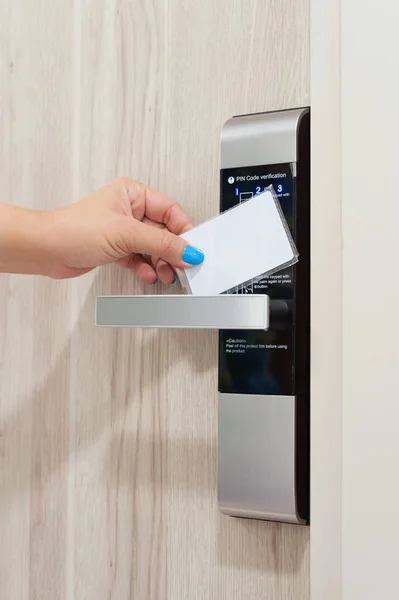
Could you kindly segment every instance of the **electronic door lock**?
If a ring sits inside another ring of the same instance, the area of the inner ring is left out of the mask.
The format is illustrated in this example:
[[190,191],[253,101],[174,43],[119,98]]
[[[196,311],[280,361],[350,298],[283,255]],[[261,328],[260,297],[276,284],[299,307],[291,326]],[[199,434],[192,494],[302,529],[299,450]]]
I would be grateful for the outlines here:
[[[232,117],[223,127],[221,139],[221,213],[263,191],[265,186],[273,185],[299,255],[299,261],[294,265],[256,284],[253,294],[267,294],[269,298],[269,326],[267,331],[219,332],[218,460],[218,501],[221,512],[232,516],[301,524],[309,524],[310,422],[310,108],[293,109]],[[230,353],[230,344],[236,344],[245,349],[243,353]]]
[[201,328],[219,330],[218,441],[218,501],[221,512],[232,516],[301,524],[309,524],[310,485],[310,176],[310,108],[294,109],[234,117],[225,124],[222,134],[221,173],[221,213],[259,193],[272,183],[299,254],[299,262],[282,271],[237,288],[237,293],[214,296],[175,295],[125,296],[104,296],[96,298],[96,326],[103,327]]

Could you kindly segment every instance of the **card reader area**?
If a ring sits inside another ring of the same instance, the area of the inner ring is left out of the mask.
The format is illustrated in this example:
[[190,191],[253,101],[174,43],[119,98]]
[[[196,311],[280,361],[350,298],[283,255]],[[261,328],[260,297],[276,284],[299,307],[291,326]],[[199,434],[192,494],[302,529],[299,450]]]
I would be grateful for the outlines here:
[[[219,335],[219,391],[223,393],[239,394],[290,395],[301,393],[296,382],[295,363],[295,312],[296,264],[279,272],[237,288],[235,294],[267,294],[270,299],[270,323],[268,331],[221,331]],[[220,208],[222,212],[263,192],[266,187],[273,185],[286,220],[294,240],[296,242],[295,179],[293,171],[296,165],[286,164],[225,169],[221,171],[221,204]]]

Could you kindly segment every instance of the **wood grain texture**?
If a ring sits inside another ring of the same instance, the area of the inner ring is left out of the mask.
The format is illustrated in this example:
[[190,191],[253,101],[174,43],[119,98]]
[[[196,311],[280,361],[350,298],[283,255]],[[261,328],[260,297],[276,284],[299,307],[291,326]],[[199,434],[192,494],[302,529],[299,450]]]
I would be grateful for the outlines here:
[[[79,297],[88,299],[80,311],[76,352],[77,394],[77,464],[75,564],[76,600],[116,598],[144,600],[259,599],[307,600],[309,596],[308,551],[308,529],[233,519],[219,515],[216,500],[216,391],[217,337],[214,332],[120,331],[93,330],[94,295],[104,293],[165,293],[162,287],[145,290],[118,269],[108,269],[80,283]],[[161,0],[112,2],[101,8],[95,0],[83,1],[81,129],[81,194],[85,193],[116,175],[128,175],[142,180],[178,199],[196,223],[218,212],[220,127],[233,114],[306,104],[308,100],[308,2],[263,2],[240,0],[229,2]]]
[[[68,319],[68,288],[66,282],[53,283],[40,278],[0,276],[0,597],[4,600],[65,598],[67,468],[68,460],[68,392],[69,360]],[[72,24],[69,4],[57,0],[51,3],[39,0],[33,6],[26,0],[0,3],[0,116],[1,124],[0,147],[0,178],[1,200],[33,208],[49,208],[68,203],[71,198],[70,126],[71,122],[70,91],[72,74],[70,61]]]
[[[94,328],[94,301],[97,294],[128,293],[165,293],[163,285],[145,290],[121,269],[105,268],[74,282],[49,282],[32,278],[6,277],[0,278],[0,594],[3,599],[130,600],[245,600],[309,600],[308,529],[221,517],[216,503],[216,391],[217,337],[214,332],[182,331],[114,331]],[[218,212],[220,129],[225,120],[235,114],[308,103],[308,0],[202,0],[112,0],[38,1],[32,14],[26,0],[2,3],[0,10],[1,190],[11,202],[36,207],[53,207],[90,192],[117,175],[129,175],[164,191],[180,202],[196,223]]]

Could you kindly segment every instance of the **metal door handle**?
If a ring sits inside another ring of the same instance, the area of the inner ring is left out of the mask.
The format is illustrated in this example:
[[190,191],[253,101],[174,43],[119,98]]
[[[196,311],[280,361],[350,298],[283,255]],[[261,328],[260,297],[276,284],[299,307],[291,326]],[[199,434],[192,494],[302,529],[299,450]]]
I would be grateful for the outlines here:
[[96,298],[96,314],[95,321],[97,327],[167,328],[231,329],[267,330],[269,325],[269,297],[265,295],[257,295],[223,294],[215,296],[172,295],[100,296]]

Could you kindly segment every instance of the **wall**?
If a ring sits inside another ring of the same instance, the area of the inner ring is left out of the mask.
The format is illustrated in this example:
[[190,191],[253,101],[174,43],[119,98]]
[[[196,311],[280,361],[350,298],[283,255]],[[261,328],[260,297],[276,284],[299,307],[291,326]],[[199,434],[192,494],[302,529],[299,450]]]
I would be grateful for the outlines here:
[[[221,517],[216,506],[216,333],[94,330],[94,296],[105,293],[163,293],[166,288],[144,290],[118,268],[107,268],[73,282],[51,282],[36,277],[0,277],[0,586],[2,600],[37,598],[42,600],[163,599],[263,599],[306,600],[309,596],[308,529]],[[186,2],[175,0],[113,0],[37,1],[33,12],[27,0],[16,0],[0,4],[1,187],[4,200],[36,208],[50,208],[74,201],[119,174],[141,179],[175,197],[196,223],[218,212],[219,135],[223,122],[233,114],[303,105],[309,103],[308,40],[308,0],[265,2],[251,0]]]
[[311,85],[313,124],[313,272],[316,278],[312,298],[313,338],[312,376],[313,382],[312,409],[312,518],[311,541],[311,600],[370,600],[396,597],[399,528],[395,517],[399,503],[398,438],[398,353],[399,321],[396,310],[399,298],[396,277],[397,224],[399,216],[396,187],[398,123],[396,114],[399,101],[397,79],[399,49],[396,28],[399,16],[399,5],[392,0],[384,0],[376,5],[370,2],[360,4],[352,0],[329,0],[322,4],[315,0],[311,4],[312,32]]
[[370,3],[363,4],[360,21],[357,2],[342,2],[342,195],[343,271],[342,329],[343,335],[342,436],[343,440],[342,485],[342,580],[344,600],[386,598],[396,597],[398,585],[397,574],[399,527],[396,515],[399,504],[399,403],[399,356],[398,352],[399,320],[397,309],[399,302],[399,287],[396,279],[399,208],[396,184],[399,128],[397,114],[399,91],[395,75],[399,66],[399,44],[396,25],[399,18],[399,5],[391,0],[385,0],[376,6]]

